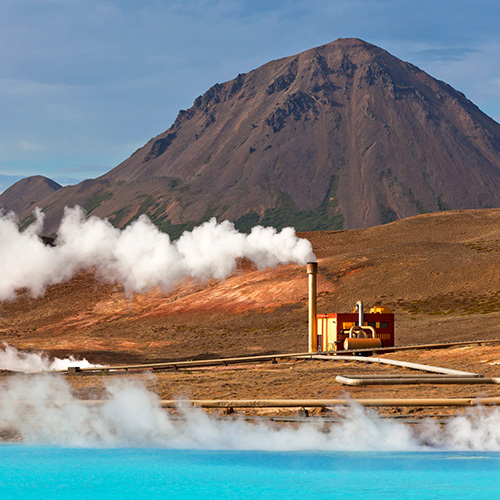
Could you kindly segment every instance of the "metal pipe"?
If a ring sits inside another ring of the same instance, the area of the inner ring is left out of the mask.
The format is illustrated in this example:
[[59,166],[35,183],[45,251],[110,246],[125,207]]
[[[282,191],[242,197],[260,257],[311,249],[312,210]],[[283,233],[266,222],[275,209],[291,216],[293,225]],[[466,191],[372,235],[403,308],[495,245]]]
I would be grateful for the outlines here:
[[[349,338],[360,338],[360,334],[362,334],[362,338],[366,337],[365,336],[365,331],[368,330],[371,334],[371,338],[375,339],[376,337],[376,332],[374,328],[370,326],[364,326],[362,327],[358,326],[354,326],[349,329]],[[349,349],[344,349],[347,350]]]
[[[114,365],[102,367],[70,367],[75,371],[67,369],[50,371],[50,373],[67,373],[71,371],[76,372],[103,372],[129,370],[157,370],[173,368],[175,369],[197,367],[204,367],[242,363],[254,363],[271,361],[275,359],[289,358],[294,359],[310,358],[311,353],[287,353],[283,354],[256,355],[227,358],[218,358],[201,360],[174,361],[159,363],[140,364],[130,365]],[[29,372],[29,374],[46,373],[44,372]]]
[[[186,401],[186,404],[206,408],[285,408],[308,407],[325,407],[348,406],[356,403],[365,406],[380,407],[401,406],[405,407],[416,406],[474,406],[478,405],[487,406],[500,404],[500,397],[491,397],[487,398],[433,398],[411,399],[278,399],[264,400],[260,399],[248,400],[196,400]],[[161,400],[162,407],[174,408],[179,406],[179,400]]]
[[[222,364],[263,362],[279,358],[318,359],[360,361],[364,361],[373,362],[373,358],[356,358],[334,354],[323,356],[308,352],[306,353],[292,353],[265,355],[254,355],[236,358],[227,358],[200,360],[176,361],[143,364],[127,365],[120,365],[100,367],[76,367],[78,372],[101,372],[142,369],[163,369],[202,366],[213,366]],[[500,339],[479,339],[481,340],[449,342],[445,343],[425,344],[408,345],[395,347],[386,347],[369,349],[371,351],[395,352],[399,351],[425,349],[447,348],[451,347],[480,344],[495,344],[500,343]],[[368,349],[363,350],[343,351],[336,351],[343,354],[349,352],[355,353],[368,351]],[[68,373],[68,369],[51,371],[51,373]],[[34,371],[28,374],[42,373]],[[377,362],[381,358],[375,358]]]
[[308,322],[309,333],[308,340],[308,348],[309,352],[318,352],[317,337],[317,321],[316,317],[317,305],[317,272],[318,266],[317,262],[311,262],[307,264],[307,268],[309,287],[309,299]]
[[358,326],[353,326],[349,329],[348,338],[357,338],[358,336],[359,331],[362,331],[360,327]]
[[358,324],[361,328],[363,326],[364,322],[364,313],[363,302],[360,300],[356,302],[356,310],[357,310],[359,314],[358,319]]
[[374,348],[378,348],[382,346],[382,342],[381,339],[375,338],[345,338],[343,346],[345,350],[356,349],[368,349],[372,347]]
[[337,358],[345,361],[348,360],[359,362],[377,363],[398,366],[418,370],[449,375],[468,376],[480,376],[479,374],[444,368],[421,364],[376,357],[365,357],[367,358],[358,357],[354,358],[350,356],[339,356],[335,355],[331,356],[323,355],[312,355],[311,359],[333,359]]
[[406,377],[398,377],[400,378],[382,376],[380,377],[375,376],[368,378],[359,378],[355,376],[340,376],[335,377],[337,382],[345,385],[354,386],[379,385],[401,385],[424,384],[436,385],[445,384],[479,384],[483,385],[490,384],[496,384],[500,383],[500,378],[470,377],[451,377],[446,375],[430,376]]
[[[261,399],[239,400],[186,400],[185,402],[177,400],[161,400],[161,407],[166,408],[178,408],[184,405],[206,408],[289,408],[320,407],[324,408],[357,404],[373,407],[398,407],[461,406],[495,406],[500,404],[500,397],[489,397],[479,398],[433,398],[411,399],[392,399],[388,398],[378,399]],[[79,400],[78,403],[88,406],[100,406],[110,402],[106,400]],[[58,399],[47,402],[55,405],[62,404]],[[32,401],[16,400],[16,403],[24,403],[31,405]]]
[[371,332],[373,340],[374,339],[376,338],[376,332],[374,328],[370,326],[363,326],[362,328],[365,330],[369,330]]
[[[367,374],[345,375],[349,378],[364,379],[380,378],[378,379],[445,379],[449,378],[450,379],[455,377],[454,375],[436,374],[404,374],[398,373],[400,374],[383,374],[379,375],[375,374]],[[484,375],[475,375],[473,374],[468,376],[463,376],[463,378],[472,379],[485,379]]]

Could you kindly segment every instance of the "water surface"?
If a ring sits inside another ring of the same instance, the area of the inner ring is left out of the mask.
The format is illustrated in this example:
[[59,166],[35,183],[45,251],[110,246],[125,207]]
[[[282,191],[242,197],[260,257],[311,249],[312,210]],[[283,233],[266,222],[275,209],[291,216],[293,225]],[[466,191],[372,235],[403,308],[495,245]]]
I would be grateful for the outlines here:
[[497,499],[500,493],[500,452],[284,452],[189,450],[118,448],[87,448],[39,447],[24,445],[2,445],[0,449],[1,470],[0,475],[0,496],[1,500],[14,499],[151,499],[161,498],[178,499],[264,499],[269,498],[292,499],[362,498],[379,499]]

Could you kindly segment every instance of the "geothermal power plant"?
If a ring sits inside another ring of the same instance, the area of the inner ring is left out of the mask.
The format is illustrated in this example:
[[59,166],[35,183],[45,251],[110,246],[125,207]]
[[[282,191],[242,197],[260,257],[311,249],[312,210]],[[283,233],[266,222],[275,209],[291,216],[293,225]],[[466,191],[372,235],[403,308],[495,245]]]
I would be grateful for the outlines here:
[[329,352],[342,350],[346,351],[362,349],[389,347],[394,347],[394,315],[388,308],[381,306],[375,306],[370,309],[369,313],[365,314],[364,306],[362,301],[358,301],[355,306],[355,313],[317,313],[317,281],[318,263],[311,262],[306,265],[309,279],[309,313],[308,318],[309,332],[308,343],[310,352]]
[[[333,363],[341,373],[330,380],[330,384],[368,390],[377,386],[385,387],[440,386],[453,385],[467,387],[500,384],[500,378],[451,368],[393,359],[391,353],[429,351],[446,348],[466,348],[476,345],[495,346],[500,340],[491,339],[399,346],[395,345],[395,314],[383,305],[374,305],[367,310],[360,299],[355,303],[351,312],[317,312],[317,278],[320,271],[317,262],[309,262],[304,270],[308,278],[308,330],[303,333],[308,336],[308,352],[268,354],[211,359],[186,360],[141,364],[83,367],[74,366],[60,372],[75,376],[113,374],[117,375],[150,371],[160,373],[210,369],[240,365],[240,369],[253,371],[256,365],[272,365],[288,363]],[[334,411],[336,407],[357,403],[367,407],[375,407],[380,411],[405,408],[432,409],[434,414],[459,408],[478,406],[495,406],[500,404],[500,397],[484,395],[472,397],[464,390],[464,397],[384,397],[328,398],[246,398],[243,391],[238,399],[191,399],[189,403],[211,411],[218,409],[228,415],[239,410],[247,419],[259,412],[265,412],[266,418],[281,420],[294,420],[308,417],[311,411],[318,409]],[[161,403],[164,408],[176,409],[179,401],[162,399]],[[342,373],[342,366],[351,366],[354,362],[357,372]],[[383,367],[383,373],[373,373],[370,367]],[[87,404],[102,404],[105,402],[91,400]],[[328,412],[321,415],[324,420],[329,421]],[[406,419],[412,424],[419,420]],[[293,416],[293,411],[298,411],[297,416]]]

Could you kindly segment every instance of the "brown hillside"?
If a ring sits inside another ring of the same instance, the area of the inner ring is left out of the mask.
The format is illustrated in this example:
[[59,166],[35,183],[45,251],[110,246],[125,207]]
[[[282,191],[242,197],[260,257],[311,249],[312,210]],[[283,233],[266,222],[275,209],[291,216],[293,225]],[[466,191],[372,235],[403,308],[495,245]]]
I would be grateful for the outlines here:
[[[119,286],[97,282],[91,274],[81,274],[68,283],[52,287],[42,299],[32,299],[23,295],[16,301],[2,303],[0,313],[0,339],[19,348],[45,349],[57,353],[80,353],[95,362],[158,360],[271,352],[300,352],[307,349],[307,278],[305,269],[294,265],[277,267],[260,272],[243,262],[239,270],[224,282],[185,283],[167,295],[157,290],[127,298]],[[479,210],[428,214],[368,229],[333,232],[316,232],[304,234],[312,243],[319,260],[319,312],[350,311],[357,300],[362,299],[367,306],[379,302],[392,308],[396,315],[397,344],[490,338],[500,338],[500,210]]]
[[[305,268],[284,265],[260,273],[243,261],[239,270],[224,282],[184,283],[167,296],[158,290],[128,298],[118,286],[96,282],[92,274],[81,274],[68,283],[50,288],[43,299],[34,299],[21,295],[16,301],[0,303],[0,340],[21,349],[40,349],[60,357],[72,354],[84,356],[94,363],[114,364],[183,359],[228,357],[233,355],[306,351],[307,342],[306,307],[307,281]],[[396,341],[397,345],[444,341],[500,338],[500,209],[438,213],[414,217],[382,226],[359,230],[307,233],[319,258],[319,312],[350,311],[356,300],[363,299],[367,306],[379,301],[393,308],[396,316]],[[334,382],[337,374],[408,374],[405,369],[375,364],[366,365],[354,359],[346,362],[281,360],[277,363],[234,365],[143,374],[139,372],[114,375],[139,378],[162,398],[171,399],[181,396],[200,399],[291,398],[442,398],[498,396],[497,385],[431,385],[347,387]],[[500,345],[482,345],[433,350],[413,350],[383,355],[392,359],[428,364],[499,377]],[[88,399],[100,398],[109,376],[86,375],[67,377],[78,396]],[[379,408],[382,414],[404,417],[455,415],[459,410],[453,408]]]
[[20,180],[0,194],[0,207],[5,207],[7,210],[19,213],[24,210],[32,210],[38,205],[40,201],[63,187],[52,180],[42,176],[32,176]]
[[123,163],[102,177],[60,190],[43,199],[49,231],[55,230],[64,206],[79,203],[90,213],[108,217],[116,226],[122,226],[142,213],[147,213],[158,226],[174,235],[212,216],[235,221],[238,228],[245,229],[257,223],[276,226],[293,225],[299,230],[354,228],[366,227],[430,211],[500,206],[500,125],[485,115],[459,92],[377,47],[357,39],[340,39],[332,43],[272,62],[223,84],[217,84],[195,100],[192,108],[180,112],[175,122],[167,131],[152,139]]

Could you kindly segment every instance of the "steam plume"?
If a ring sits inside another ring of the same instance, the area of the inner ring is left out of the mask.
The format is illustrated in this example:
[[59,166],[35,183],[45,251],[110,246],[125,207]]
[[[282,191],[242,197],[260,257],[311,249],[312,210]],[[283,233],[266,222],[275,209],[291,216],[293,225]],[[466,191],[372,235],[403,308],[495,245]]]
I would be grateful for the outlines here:
[[472,409],[464,416],[452,418],[448,424],[442,427],[425,420],[420,427],[411,427],[402,423],[381,419],[373,412],[355,404],[338,411],[344,419],[327,427],[318,419],[311,418],[309,423],[291,427],[262,423],[249,423],[240,418],[222,419],[208,415],[203,410],[190,407],[188,403],[178,403],[182,420],[174,420],[169,413],[161,408],[159,397],[136,381],[116,378],[108,380],[105,394],[101,395],[106,402],[100,406],[88,406],[74,396],[70,387],[63,377],[51,374],[25,376],[17,375],[0,380],[0,432],[7,432],[26,443],[56,444],[74,446],[159,446],[171,448],[224,449],[284,451],[318,450],[361,451],[367,450],[390,451],[470,450],[483,451],[500,451],[500,409]]
[[17,289],[27,288],[33,296],[42,296],[48,286],[68,280],[81,270],[94,268],[106,279],[122,283],[128,292],[141,292],[158,285],[168,290],[184,278],[204,280],[212,278],[223,279],[236,269],[237,258],[247,258],[254,262],[259,269],[280,264],[296,263],[302,264],[315,259],[311,245],[307,240],[298,238],[293,228],[286,228],[278,233],[274,228],[254,227],[249,235],[237,232],[233,224],[227,221],[219,223],[212,219],[189,232],[185,232],[177,241],[172,242],[167,234],[160,232],[145,215],[123,230],[116,229],[108,221],[94,217],[86,218],[81,207],[66,208],[59,229],[55,248],[46,246],[39,239],[43,226],[44,215],[38,208],[35,212],[35,221],[23,232],[19,232],[14,214],[3,215],[0,219],[0,300],[13,299]]
[[65,359],[55,358],[51,361],[45,354],[34,352],[30,353],[18,351],[15,347],[10,346],[4,343],[4,348],[0,350],[0,370],[5,370],[28,373],[33,372],[51,371],[58,370],[65,370],[69,367],[73,366],[84,367],[100,366],[98,365],[93,365],[85,359],[79,360],[72,356]]

